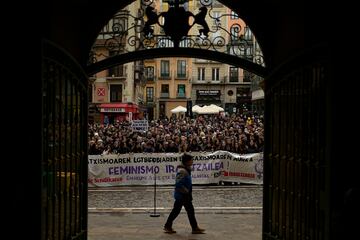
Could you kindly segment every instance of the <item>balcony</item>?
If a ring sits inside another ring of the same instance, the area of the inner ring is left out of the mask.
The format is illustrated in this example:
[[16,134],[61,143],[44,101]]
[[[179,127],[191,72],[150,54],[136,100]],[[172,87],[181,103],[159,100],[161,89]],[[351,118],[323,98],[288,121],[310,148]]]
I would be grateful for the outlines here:
[[156,80],[156,76],[152,75],[153,76],[145,76],[145,80],[148,82],[150,82],[150,83],[155,81]]
[[159,77],[158,79],[161,80],[171,80],[171,74],[169,73],[162,73]]
[[194,62],[197,63],[207,63],[211,60],[201,59],[200,59],[196,58]]
[[166,93],[162,92],[161,94],[160,92],[160,98],[169,98],[169,93],[168,92]]
[[179,93],[178,91],[177,96],[177,98],[186,98],[186,94],[184,93]]
[[229,79],[229,83],[239,83],[239,77],[237,76],[231,76]]
[[127,76],[126,67],[125,67],[122,65],[114,67],[108,69],[108,75],[107,79],[112,80],[126,79]]
[[106,77],[106,80],[112,81],[113,79],[113,81],[116,80],[126,80],[127,76],[126,75],[120,76],[114,75],[114,74],[111,76]]
[[184,73],[184,74],[179,73],[177,74],[176,75],[175,79],[178,80],[187,80],[188,78],[188,73]]

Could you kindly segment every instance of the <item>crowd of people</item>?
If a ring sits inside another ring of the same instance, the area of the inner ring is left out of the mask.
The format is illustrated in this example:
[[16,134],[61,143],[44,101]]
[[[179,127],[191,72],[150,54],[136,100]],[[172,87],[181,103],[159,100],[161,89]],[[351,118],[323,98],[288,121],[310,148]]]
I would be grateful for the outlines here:
[[144,132],[133,131],[131,123],[127,121],[117,122],[113,124],[89,124],[89,155],[110,154],[142,153],[179,152],[197,152],[201,151],[210,152],[221,150],[242,154],[249,153],[262,152],[264,144],[264,134],[263,121],[262,117],[252,115],[250,116],[232,114],[234,115],[200,115],[192,119],[188,117],[175,117],[149,121],[149,126],[148,131]]

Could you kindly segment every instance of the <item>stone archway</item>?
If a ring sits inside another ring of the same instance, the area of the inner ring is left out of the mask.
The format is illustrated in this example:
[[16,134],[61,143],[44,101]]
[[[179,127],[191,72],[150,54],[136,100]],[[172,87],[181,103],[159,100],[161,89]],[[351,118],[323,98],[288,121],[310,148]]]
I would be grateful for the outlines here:
[[[351,73],[334,68],[333,63],[341,64],[342,55],[332,56],[326,55],[331,48],[326,44],[333,43],[329,35],[332,25],[327,23],[334,21],[331,12],[324,11],[324,6],[306,5],[301,1],[281,4],[277,1],[266,1],[260,4],[256,1],[247,1],[243,2],[224,0],[222,2],[239,14],[252,28],[262,46],[270,76],[267,82],[267,96],[274,111],[266,113],[266,119],[272,119],[277,125],[268,127],[266,133],[271,143],[266,150],[265,159],[274,159],[274,165],[265,165],[265,172],[276,172],[273,176],[267,175],[265,185],[264,226],[264,239],[284,238],[291,239],[299,239],[315,236],[314,239],[334,239],[342,233],[346,233],[349,227],[340,225],[332,218],[342,211],[345,190],[351,186],[351,180],[356,180],[356,168],[346,168],[352,164],[353,156],[334,146],[344,146],[343,140],[350,136],[337,127],[342,124],[343,108],[350,102],[356,102],[356,89],[348,89],[353,95],[337,90],[339,86],[336,82],[339,76],[351,79],[358,74],[353,67]],[[54,5],[46,3],[45,8],[49,11],[44,11],[47,27],[43,32],[43,37],[56,43],[67,51],[85,69],[93,41],[102,27],[118,9],[128,4],[132,0],[122,0],[103,5],[99,2],[80,2],[55,1]],[[311,189],[300,183],[304,180],[307,186],[320,187],[320,199],[308,194]],[[314,227],[315,222],[311,220],[310,208],[320,217],[320,225]],[[286,210],[295,205],[286,199],[294,199],[295,195],[296,200],[296,213]],[[345,17],[336,19],[345,27],[351,22]],[[325,156],[320,167],[313,157],[317,155]],[[293,136],[294,128],[300,133],[302,129],[307,129],[306,134]],[[337,103],[330,106],[329,100],[336,97]],[[319,45],[324,46],[325,51],[315,51]],[[314,105],[309,112],[303,104]],[[285,178],[287,170],[294,174]],[[356,149],[356,144],[349,142],[351,148]],[[285,148],[280,148],[280,142],[286,143]],[[297,124],[281,125],[285,123],[292,123],[295,119]],[[318,17],[319,12],[326,13],[323,17]],[[67,29],[67,35],[58,29]],[[343,164],[338,164],[340,158]],[[290,217],[295,221],[289,222]],[[352,55],[345,52],[345,56]],[[322,126],[316,125],[320,121]],[[313,51],[312,55],[307,51]],[[314,139],[317,145],[313,145]]]

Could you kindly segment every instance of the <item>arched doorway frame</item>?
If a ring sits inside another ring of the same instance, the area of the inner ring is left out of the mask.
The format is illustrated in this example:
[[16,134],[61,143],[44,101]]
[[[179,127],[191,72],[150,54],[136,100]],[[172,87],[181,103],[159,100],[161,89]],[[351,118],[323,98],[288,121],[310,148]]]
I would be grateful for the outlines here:
[[[202,49],[190,48],[159,48],[155,49],[137,50],[134,51],[107,58],[98,62],[88,65],[85,70],[89,76],[90,76],[104,70],[120,65],[140,60],[177,57],[190,58],[195,58],[216,61],[220,63],[227,64],[236,67],[244,69],[248,71],[261,77],[266,77],[269,73],[267,68],[258,64],[249,61],[230,54],[226,54],[220,52]],[[138,0],[133,1],[129,1],[128,0],[129,4]]]
[[[319,20],[313,16],[309,15],[307,19],[311,19],[306,21],[309,22],[314,21],[310,30],[304,30],[298,28],[290,33],[294,33],[295,31],[300,32],[298,35],[289,35],[287,31],[283,31],[283,33],[280,31],[276,31],[272,34],[268,33],[272,30],[265,31],[264,28],[269,24],[265,24],[265,17],[258,20],[254,20],[256,17],[256,8],[253,3],[248,2],[244,2],[244,6],[246,5],[249,11],[252,5],[252,11],[245,16],[250,17],[253,13],[253,18],[247,22],[253,26],[252,30],[256,33],[257,32],[255,28],[256,27],[262,28],[262,36],[258,35],[256,36],[259,41],[264,43],[265,40],[270,41],[272,40],[271,44],[267,44],[267,47],[262,49],[268,51],[264,53],[265,57],[272,57],[271,61],[267,61],[267,65],[272,72],[282,72],[281,76],[277,79],[273,78],[274,82],[268,84],[267,86],[269,90],[268,94],[275,97],[275,93],[279,93],[279,97],[285,92],[280,89],[277,89],[277,92],[269,88],[276,84],[279,86],[283,86],[282,84],[287,81],[289,82],[292,80],[286,77],[287,73],[293,71],[295,72],[297,70],[294,68],[290,69],[286,67],[275,69],[275,67],[278,67],[282,61],[287,61],[287,58],[294,55],[300,49],[300,53],[304,49],[308,48],[309,46],[313,46],[320,41],[325,39],[318,34],[314,35],[318,38],[313,41],[309,43],[309,45],[304,46],[302,40],[296,40],[296,36],[300,36],[305,37],[306,33],[312,33],[313,30],[317,29],[318,26],[325,26],[324,22],[329,21],[327,20],[331,18],[324,18],[324,20]],[[82,41],[75,42],[71,42],[68,45],[67,42],[63,42],[64,46],[66,45],[73,56],[81,63],[85,66],[84,60],[88,58],[86,54],[90,48],[91,43],[87,42],[87,46],[82,46],[78,43]],[[321,230],[328,234],[333,231],[329,231],[329,222],[332,222],[328,219],[331,210],[333,210],[334,206],[324,205],[320,205],[326,210],[322,210],[322,215],[324,215],[325,222],[322,223],[322,229],[316,229],[312,230],[315,232]],[[298,18],[306,15],[301,15],[293,16],[289,17],[289,12],[286,12],[286,14],[281,15],[284,20],[289,19],[291,23],[304,24],[300,26],[306,25],[305,24],[304,18]],[[285,228],[278,223],[274,222],[275,226],[273,229],[274,236],[278,232],[280,232],[288,226],[285,226]],[[102,19],[110,18],[111,14],[108,13],[115,10],[109,10],[109,6],[106,10],[103,9],[106,13]],[[95,39],[95,32],[97,32],[92,30],[85,33],[82,37],[86,36],[86,40],[91,34]],[[306,90],[301,89],[292,93],[296,94],[305,94]],[[289,36],[290,42],[297,42],[293,45],[289,44],[286,41],[284,35]],[[276,9],[277,5],[272,2],[272,8],[268,8],[269,12]],[[61,40],[65,40],[56,36],[50,36],[50,38],[53,37],[53,39],[58,40],[61,44]],[[227,1],[229,5],[235,6],[237,1]],[[331,73],[324,76],[328,80],[332,80],[332,76]],[[290,29],[288,28],[289,24],[287,23],[281,26],[286,30]],[[321,8],[315,8],[315,11],[309,8],[308,10],[313,13],[317,10],[324,10]],[[331,127],[331,124],[327,124],[326,126],[322,128],[320,132],[325,130],[326,127]],[[298,165],[304,166],[302,160],[297,160]],[[295,78],[302,78],[300,71],[298,75],[292,76]],[[119,6],[126,1],[118,1],[122,3],[113,3]],[[276,54],[276,50],[277,52],[281,48],[285,49],[280,53]],[[84,40],[84,38],[79,37],[80,35],[72,34],[80,39]],[[326,197],[321,199],[326,202],[324,203],[329,205],[329,201],[325,201]],[[82,49],[78,51],[73,49],[72,47],[76,47]],[[328,156],[327,155],[327,164],[329,161],[333,159]],[[281,19],[278,18],[276,23],[280,24]],[[274,40],[271,39],[272,35],[278,38]],[[327,153],[338,152],[334,151],[325,151]],[[278,41],[279,45],[275,44],[274,45],[274,41]],[[296,104],[291,108],[296,110]],[[284,173],[279,167],[279,173]],[[96,25],[99,29],[101,28],[100,24]],[[320,179],[320,177],[315,176],[314,179]],[[331,183],[327,180],[324,180],[325,183]],[[287,8],[291,10],[292,9],[287,4]],[[263,7],[263,12],[267,12],[265,11],[266,7]],[[305,60],[305,65],[310,62]],[[294,45],[297,45],[299,48],[294,48]],[[306,153],[306,147],[304,147],[304,153]],[[325,67],[329,67],[329,63],[327,66],[325,62]],[[307,117],[297,113],[304,118]],[[302,66],[298,66],[298,69],[301,69]],[[304,8],[300,8],[300,11],[304,10]],[[330,173],[327,169],[325,173]],[[269,237],[265,239],[271,239],[271,235]],[[243,15],[238,12],[240,17]],[[268,116],[270,117],[274,116],[269,114]],[[329,131],[331,135],[334,132]],[[289,194],[288,192],[284,192],[284,194]],[[281,204],[275,206],[281,207]],[[298,87],[302,87],[301,83]],[[278,109],[282,109],[279,105]],[[270,197],[266,197],[266,199],[270,199]],[[275,137],[280,138],[280,135]],[[287,161],[288,158],[283,158]],[[269,204],[268,208],[272,207]],[[302,208],[306,210],[305,206]],[[131,2],[130,0],[125,2]],[[261,25],[260,21],[263,21]],[[328,115],[331,117],[334,115]],[[279,187],[278,185],[273,187]],[[300,220],[298,224],[301,224]],[[306,164],[310,163],[307,161]],[[336,210],[337,205],[334,209]],[[224,0],[220,2],[225,2]],[[267,17],[270,13],[266,15]],[[58,24],[53,24],[56,26]],[[319,136],[318,134],[314,136]],[[307,159],[305,156],[305,161]],[[299,176],[299,181],[301,180]],[[269,224],[268,222],[264,224]],[[277,237],[272,237],[273,239]],[[313,33],[316,33],[315,30]],[[337,191],[337,188],[334,190]],[[279,189],[276,190],[279,192]],[[291,84],[294,86],[295,84]],[[333,191],[333,189],[329,190]],[[70,45],[73,44],[73,46]],[[266,53],[269,52],[269,54]],[[321,93],[324,94],[324,92]]]

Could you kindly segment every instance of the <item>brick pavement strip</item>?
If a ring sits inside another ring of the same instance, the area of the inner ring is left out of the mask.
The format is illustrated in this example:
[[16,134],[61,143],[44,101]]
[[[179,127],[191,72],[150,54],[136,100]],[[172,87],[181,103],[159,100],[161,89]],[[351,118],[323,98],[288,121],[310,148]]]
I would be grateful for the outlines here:
[[191,234],[191,229],[184,209],[175,221],[173,227],[178,232],[171,235],[164,233],[162,229],[168,215],[167,213],[161,213],[159,217],[150,217],[149,214],[141,213],[111,212],[97,212],[89,213],[88,224],[88,240],[143,240],[168,239],[175,240],[185,239],[192,240],[229,240],[233,239],[242,240],[261,240],[261,235],[262,215],[261,211],[255,211],[247,213],[237,214],[217,214],[213,212],[209,212],[206,214],[196,214],[200,227],[207,229],[205,234],[199,234],[197,235]]

